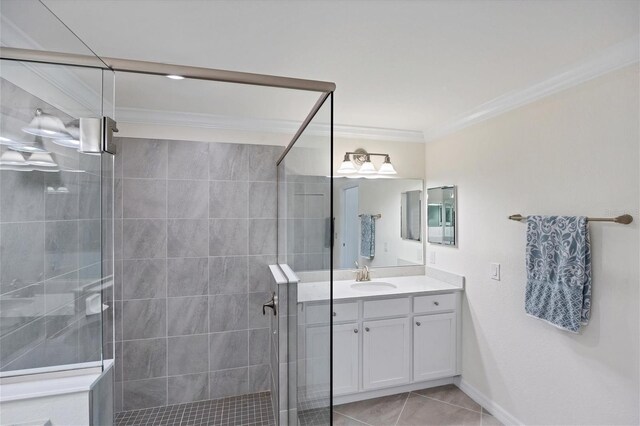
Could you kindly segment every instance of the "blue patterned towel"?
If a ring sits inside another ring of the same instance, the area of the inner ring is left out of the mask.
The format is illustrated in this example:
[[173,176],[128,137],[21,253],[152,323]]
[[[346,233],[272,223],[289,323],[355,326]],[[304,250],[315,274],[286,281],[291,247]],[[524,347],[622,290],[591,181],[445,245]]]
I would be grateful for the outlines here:
[[576,333],[580,330],[580,326],[588,324],[591,302],[591,261],[590,242],[586,217],[552,216],[527,216],[527,239],[526,254],[527,282],[525,300],[526,313],[543,320],[562,329]]
[[361,256],[366,258],[373,259],[375,255],[375,220],[372,215],[363,214],[361,217],[361,231],[360,254]]

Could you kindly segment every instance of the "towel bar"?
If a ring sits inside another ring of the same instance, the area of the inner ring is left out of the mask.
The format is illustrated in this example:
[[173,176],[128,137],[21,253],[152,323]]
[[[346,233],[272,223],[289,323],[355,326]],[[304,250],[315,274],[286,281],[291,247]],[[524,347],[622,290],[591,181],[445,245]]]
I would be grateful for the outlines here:
[[[379,219],[381,218],[381,214],[376,214],[371,216],[373,217],[371,218],[375,219]],[[360,214],[359,216],[358,214],[358,217],[362,217],[363,215],[364,214]]]
[[[633,216],[626,214],[615,217],[608,218],[588,217],[586,221],[593,222],[613,222],[626,225],[631,223],[633,220]],[[521,221],[526,220],[527,217],[520,214],[509,215],[509,219],[517,221]]]

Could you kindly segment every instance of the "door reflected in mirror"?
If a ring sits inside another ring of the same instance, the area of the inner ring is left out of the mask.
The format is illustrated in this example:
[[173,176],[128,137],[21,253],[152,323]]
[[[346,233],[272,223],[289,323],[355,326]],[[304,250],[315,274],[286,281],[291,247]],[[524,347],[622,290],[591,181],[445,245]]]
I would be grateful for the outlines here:
[[455,186],[442,186],[444,187],[429,188],[427,191],[427,223],[428,243],[456,246],[456,209],[457,195]]

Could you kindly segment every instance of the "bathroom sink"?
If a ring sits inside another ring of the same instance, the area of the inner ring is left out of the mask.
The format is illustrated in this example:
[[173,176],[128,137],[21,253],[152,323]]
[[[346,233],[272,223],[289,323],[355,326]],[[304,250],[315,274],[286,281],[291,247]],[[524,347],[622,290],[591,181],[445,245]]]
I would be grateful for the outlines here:
[[366,291],[386,291],[392,289],[397,288],[397,286],[393,284],[385,282],[379,281],[372,281],[370,282],[358,282],[350,285],[351,288],[355,290]]

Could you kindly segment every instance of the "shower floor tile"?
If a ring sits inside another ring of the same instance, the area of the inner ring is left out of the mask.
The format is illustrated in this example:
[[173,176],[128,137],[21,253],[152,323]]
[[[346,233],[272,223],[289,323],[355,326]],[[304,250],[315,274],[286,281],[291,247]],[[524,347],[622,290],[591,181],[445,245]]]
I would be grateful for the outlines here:
[[263,426],[270,426],[275,425],[275,419],[272,407],[270,391],[259,393],[213,400],[201,401],[196,402],[122,412],[116,414],[115,422],[116,426],[140,426],[145,425],[186,426],[215,425],[223,426],[232,425]]

